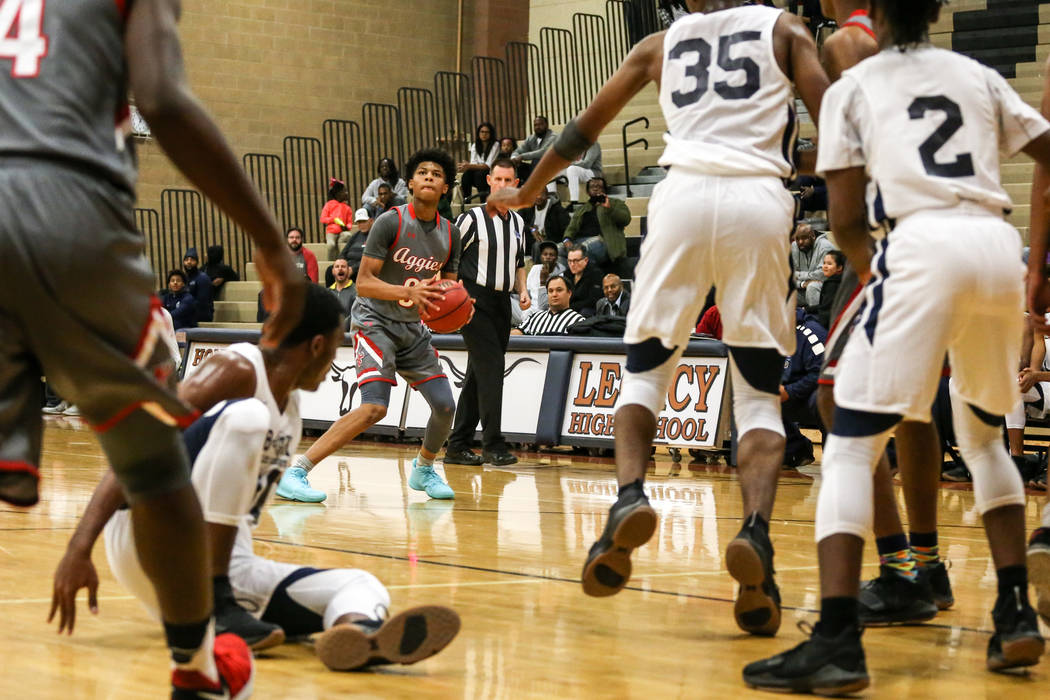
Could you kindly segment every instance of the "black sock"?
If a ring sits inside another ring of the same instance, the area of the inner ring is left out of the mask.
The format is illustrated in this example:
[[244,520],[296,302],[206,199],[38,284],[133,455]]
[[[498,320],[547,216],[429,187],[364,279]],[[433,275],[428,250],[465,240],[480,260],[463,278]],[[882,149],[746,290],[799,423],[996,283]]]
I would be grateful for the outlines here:
[[850,597],[833,597],[822,599],[820,614],[820,630],[823,636],[837,637],[844,629],[858,626],[858,603],[856,598]]
[[757,527],[768,539],[769,531],[769,524],[756,510],[748,516],[745,523],[745,528],[753,528]]
[[181,624],[163,623],[167,642],[173,660],[177,663],[187,664],[193,656],[200,648],[204,641],[208,626],[211,620],[210,616],[202,621],[197,623]]
[[634,481],[619,487],[618,494],[618,498],[622,499],[625,495],[629,495],[633,496],[639,494],[644,495],[643,484],[644,483],[642,479],[637,479]]
[[1024,605],[1028,603],[1027,589],[1028,585],[1027,568],[1023,565],[1015,565],[1001,568],[997,570],[998,586],[998,596],[1002,598],[1007,596],[1014,597],[1015,591],[1019,592],[1020,598]]
[[213,595],[217,609],[220,605],[229,602],[235,602],[235,598],[228,575],[214,576],[212,580],[213,588]]

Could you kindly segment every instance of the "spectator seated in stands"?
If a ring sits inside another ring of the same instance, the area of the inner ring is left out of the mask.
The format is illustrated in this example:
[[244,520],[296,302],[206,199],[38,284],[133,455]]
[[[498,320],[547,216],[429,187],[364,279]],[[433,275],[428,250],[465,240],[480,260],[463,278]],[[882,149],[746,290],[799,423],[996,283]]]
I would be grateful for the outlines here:
[[467,162],[461,162],[457,164],[457,172],[461,174],[460,185],[465,203],[470,200],[473,190],[477,188],[480,201],[485,202],[490,190],[487,180],[487,176],[500,151],[499,143],[495,136],[495,127],[489,122],[482,122],[476,129],[475,140],[468,146],[469,158]]
[[815,37],[819,27],[827,21],[822,11],[821,0],[789,0],[788,5],[788,11],[793,14],[800,15],[803,21]]
[[334,281],[328,288],[340,301],[345,319],[345,330],[349,331],[350,323],[350,313],[357,294],[354,282],[350,277],[350,266],[346,258],[340,257],[333,262],[332,269]]
[[582,183],[588,183],[591,179],[602,176],[602,153],[600,144],[596,142],[589,147],[579,158],[565,169],[561,174],[567,179],[570,201],[574,203],[580,202],[580,187]]
[[822,268],[824,256],[835,248],[825,235],[817,237],[810,223],[802,221],[796,227],[791,248],[791,261],[794,272],[795,289],[799,292],[797,302],[799,306],[818,306],[820,299],[820,292],[824,278]]
[[719,311],[717,305],[709,307],[703,314],[695,329],[694,333],[697,335],[707,336],[718,340],[722,340],[723,328]]
[[557,252],[557,244],[564,240],[564,235],[569,223],[569,213],[560,203],[557,198],[544,189],[537,195],[533,208],[523,209],[518,212],[522,217],[526,229],[530,231],[534,240],[531,255],[534,261],[539,260],[540,256],[540,246],[547,241],[554,242]]
[[616,263],[624,259],[627,253],[625,228],[631,223],[632,214],[623,200],[608,197],[606,193],[607,187],[605,179],[599,176],[588,181],[587,188],[589,196],[588,202],[577,208],[565,232],[565,245],[572,241],[586,247],[587,256],[598,265],[603,266],[607,263]]
[[536,116],[533,122],[534,132],[523,143],[516,147],[511,156],[511,160],[515,165],[521,182],[525,181],[533,168],[547,150],[555,141],[557,134],[549,129],[549,122],[545,116]]
[[833,250],[825,254],[822,264],[822,272],[825,278],[822,284],[818,304],[806,307],[807,312],[816,319],[825,330],[830,330],[831,312],[835,297],[841,285],[845,260],[845,256],[841,251]]
[[339,255],[346,259],[350,268],[350,278],[356,282],[357,273],[360,267],[363,252],[368,235],[374,221],[364,207],[356,211],[354,215],[354,227],[351,237],[342,250]]
[[827,187],[825,181],[817,176],[799,176],[792,185],[791,189],[798,189],[798,196],[799,210],[803,217],[819,212],[828,211]]
[[220,245],[213,245],[208,247],[206,252],[207,256],[204,272],[212,282],[213,299],[219,298],[226,283],[240,280],[239,275],[235,270],[224,262],[224,248]]
[[211,279],[199,268],[199,256],[196,247],[189,247],[184,255],[183,264],[183,269],[187,291],[195,298],[196,323],[212,321],[214,316],[213,297],[213,289]]
[[610,273],[603,278],[602,286],[604,297],[596,302],[596,316],[609,316],[626,317],[630,304],[630,294],[624,289],[621,278],[617,275]]
[[363,206],[373,220],[382,214],[404,203],[403,201],[399,201],[390,185],[384,182],[377,186],[377,196],[375,201]]
[[547,309],[546,282],[551,276],[564,275],[567,271],[557,258],[557,245],[550,241],[545,241],[540,244],[539,261],[530,268],[526,278],[526,286],[532,300],[532,307],[524,312],[524,318]]
[[511,335],[565,335],[570,327],[584,320],[582,316],[570,308],[573,284],[569,277],[558,275],[550,277],[547,281],[547,295],[548,307],[546,311],[532,315],[520,328],[511,329]]
[[171,314],[174,330],[197,327],[198,323],[197,318],[196,300],[188,289],[187,276],[182,270],[174,269],[167,274],[168,284],[167,289],[162,298],[162,306]]
[[[1043,490],[1047,490],[1047,463],[1032,463],[1026,457],[1024,451],[1024,432],[1029,419],[1043,421],[1050,417],[1050,368],[1047,361],[1046,345],[1049,339],[1031,329],[1031,324],[1026,322],[1026,333],[1030,334],[1031,348],[1028,361],[1018,376],[1021,399],[1016,408],[1005,416],[1005,421],[1010,452],[1026,484]],[[1030,343],[1025,342],[1026,349]]]
[[325,226],[326,240],[328,247],[327,259],[334,259],[339,251],[345,246],[350,237],[349,230],[352,224],[353,212],[348,203],[348,192],[346,184],[332,177],[328,194],[328,200],[321,211],[320,222]]
[[[497,158],[501,159],[506,158],[514,162],[514,155],[518,147],[517,141],[511,137],[502,137],[499,142],[499,152]],[[524,183],[527,179],[528,175],[532,167],[522,162],[515,162],[515,170],[519,183]]]
[[394,197],[394,206],[404,204],[410,197],[407,185],[399,175],[396,165],[392,159],[385,157],[380,160],[377,167],[378,177],[369,184],[362,195],[361,201],[363,206],[375,205],[378,198],[378,189],[381,184],[385,183],[391,187]]
[[572,296],[571,305],[572,309],[584,317],[594,316],[598,300],[603,297],[602,286],[602,275],[597,266],[591,263],[583,246],[574,245],[569,248],[567,256],[567,262],[570,274]]
[[800,308],[797,312],[796,341],[795,353],[786,360],[780,388],[782,415],[786,434],[785,465],[791,468],[813,463],[813,443],[800,432],[799,423],[808,426],[816,426],[823,431],[816,405],[816,392],[825,351],[826,331],[812,319],[806,316],[804,311]]
[[287,241],[297,267],[308,279],[315,283],[318,281],[318,264],[315,254],[303,246],[303,232],[298,227],[293,227],[287,230]]

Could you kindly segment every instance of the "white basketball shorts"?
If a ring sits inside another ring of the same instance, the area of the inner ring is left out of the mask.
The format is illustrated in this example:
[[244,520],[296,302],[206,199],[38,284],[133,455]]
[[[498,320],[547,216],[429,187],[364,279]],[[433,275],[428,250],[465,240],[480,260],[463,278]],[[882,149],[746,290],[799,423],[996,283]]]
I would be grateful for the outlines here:
[[768,177],[729,177],[698,174],[673,166],[666,179],[656,186],[649,204],[648,233],[641,250],[626,328],[625,343],[639,343],[657,337],[668,350],[687,343],[712,284],[715,288],[724,331],[723,340],[727,345],[776,349],[783,355],[793,355],[795,344],[795,300],[790,271],[790,240],[795,202],[779,179]]
[[1020,401],[1016,375],[1023,326],[1024,290],[1020,235],[1001,218],[973,208],[924,212],[907,217],[878,246],[872,265],[872,278],[863,291],[865,301],[856,326],[845,347],[836,373],[834,395],[837,406],[864,411],[901,414],[904,418],[927,423],[947,351],[956,388],[965,401],[993,415],[1005,415]]

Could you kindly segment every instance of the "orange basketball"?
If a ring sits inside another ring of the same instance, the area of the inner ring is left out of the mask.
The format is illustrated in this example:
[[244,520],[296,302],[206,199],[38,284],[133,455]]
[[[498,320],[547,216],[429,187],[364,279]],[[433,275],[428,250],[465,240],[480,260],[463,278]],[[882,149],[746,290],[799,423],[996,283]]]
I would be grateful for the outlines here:
[[442,280],[436,286],[444,292],[444,297],[436,302],[437,308],[421,311],[420,315],[425,324],[433,331],[439,333],[449,333],[457,331],[467,323],[471,316],[473,308],[473,301],[460,281]]

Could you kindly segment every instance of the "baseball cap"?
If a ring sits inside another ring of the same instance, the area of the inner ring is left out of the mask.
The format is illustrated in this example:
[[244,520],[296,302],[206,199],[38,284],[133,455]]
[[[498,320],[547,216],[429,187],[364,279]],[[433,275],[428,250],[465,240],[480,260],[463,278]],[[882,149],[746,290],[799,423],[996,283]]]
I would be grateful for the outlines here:
[[371,218],[368,212],[365,208],[361,208],[355,211],[353,222],[355,223],[368,220]]

